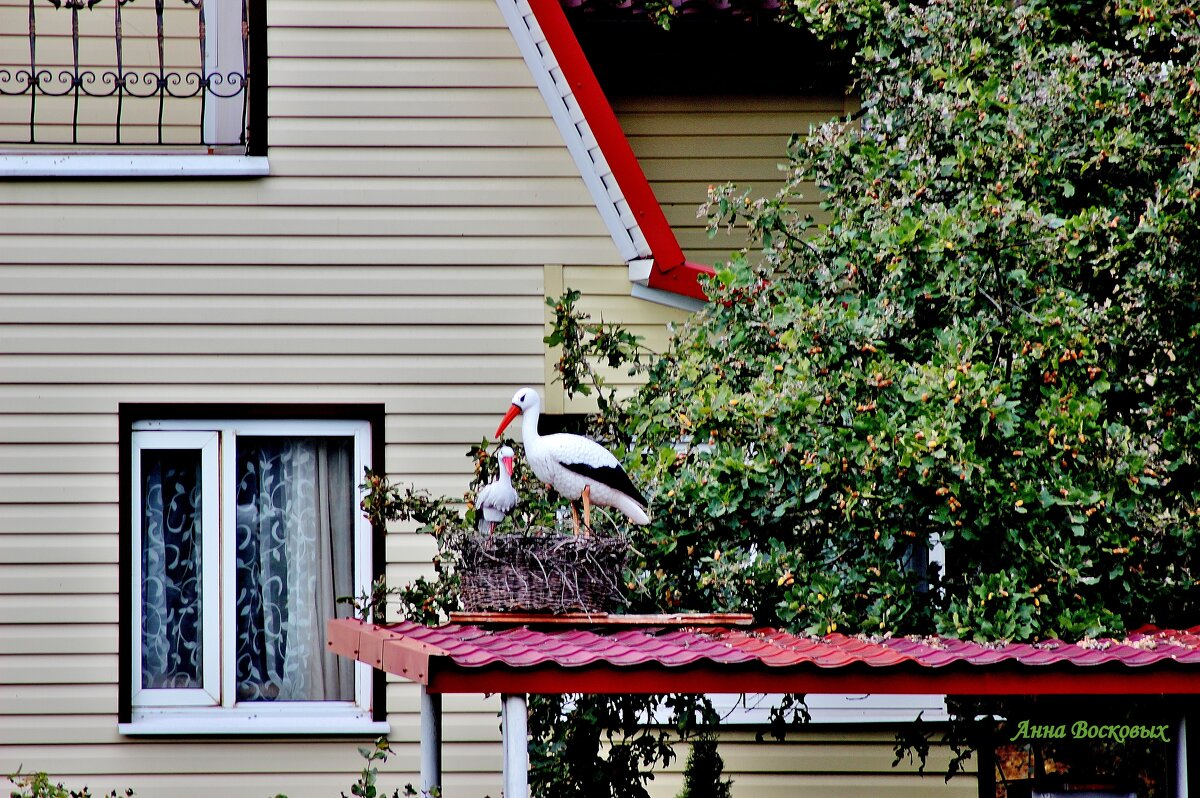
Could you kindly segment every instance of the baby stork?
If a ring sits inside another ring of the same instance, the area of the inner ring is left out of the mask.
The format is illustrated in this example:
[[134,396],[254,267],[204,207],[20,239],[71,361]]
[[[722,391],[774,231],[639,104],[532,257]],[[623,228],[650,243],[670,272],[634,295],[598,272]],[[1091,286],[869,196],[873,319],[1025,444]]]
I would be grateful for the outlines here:
[[518,495],[512,485],[511,479],[514,468],[514,450],[507,445],[500,448],[495,454],[500,466],[497,478],[479,490],[475,498],[475,508],[477,515],[479,533],[491,534],[497,525],[518,503]]

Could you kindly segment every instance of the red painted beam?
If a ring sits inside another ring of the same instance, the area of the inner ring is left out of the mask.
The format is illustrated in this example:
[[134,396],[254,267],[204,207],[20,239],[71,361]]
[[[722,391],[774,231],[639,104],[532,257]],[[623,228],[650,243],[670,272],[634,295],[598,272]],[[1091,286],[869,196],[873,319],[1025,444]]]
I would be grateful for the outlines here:
[[945,695],[1200,695],[1200,679],[1190,668],[1127,668],[1076,667],[1065,669],[1029,667],[1017,668],[829,668],[787,669],[701,666],[684,668],[636,667],[599,667],[563,668],[555,666],[457,668],[443,661],[434,661],[428,687],[431,693],[534,693],[555,694],[576,693],[603,694],[692,692],[697,693],[791,693],[812,694],[872,693]]
[[698,274],[712,273],[712,267],[687,262],[656,197],[574,33],[558,0],[529,0],[529,4],[580,107],[623,195],[631,210],[650,249],[654,263],[648,282],[648,286],[703,300],[707,299],[697,279]]

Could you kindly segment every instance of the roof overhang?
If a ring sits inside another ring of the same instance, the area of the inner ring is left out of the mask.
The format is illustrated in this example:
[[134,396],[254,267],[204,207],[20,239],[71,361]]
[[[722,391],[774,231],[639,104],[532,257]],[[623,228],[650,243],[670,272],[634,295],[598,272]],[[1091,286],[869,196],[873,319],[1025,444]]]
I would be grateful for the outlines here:
[[330,650],[426,686],[430,693],[593,693],[790,693],[813,694],[873,693],[990,696],[1065,695],[1200,695],[1200,640],[1192,632],[1154,631],[1125,639],[1081,643],[987,644],[941,638],[861,638],[836,634],[818,638],[799,637],[773,630],[694,629],[679,625],[599,628],[591,632],[574,626],[541,631],[526,627],[494,629],[456,623],[432,628],[410,623],[373,625],[351,620],[333,620],[328,625]]
[[691,309],[707,299],[698,277],[714,273],[711,266],[687,261],[653,191],[583,51],[558,0],[496,0],[618,250],[630,268],[631,282],[645,290],[634,295]]

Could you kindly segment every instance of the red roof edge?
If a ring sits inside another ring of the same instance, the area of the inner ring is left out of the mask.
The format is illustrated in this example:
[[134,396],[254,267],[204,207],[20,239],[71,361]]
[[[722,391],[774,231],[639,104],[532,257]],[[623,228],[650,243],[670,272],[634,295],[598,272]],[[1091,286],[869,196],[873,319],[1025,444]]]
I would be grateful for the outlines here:
[[698,279],[699,275],[711,275],[716,272],[712,266],[686,261],[668,269],[659,269],[657,257],[654,266],[647,282],[647,287],[668,291],[697,299],[701,301],[707,301],[707,297],[701,284]]
[[580,107],[651,252],[654,261],[647,287],[668,291],[704,301],[707,297],[696,278],[700,274],[712,274],[712,267],[687,261],[654,193],[576,37],[558,0],[529,0],[529,4]]

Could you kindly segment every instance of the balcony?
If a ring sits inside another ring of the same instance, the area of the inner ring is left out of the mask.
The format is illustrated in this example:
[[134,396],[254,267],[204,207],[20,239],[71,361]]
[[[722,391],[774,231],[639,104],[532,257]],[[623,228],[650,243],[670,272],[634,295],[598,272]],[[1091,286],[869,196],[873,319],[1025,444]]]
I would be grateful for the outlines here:
[[0,0],[0,149],[6,152],[249,154],[265,154],[265,4],[248,0]]

